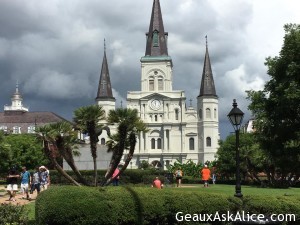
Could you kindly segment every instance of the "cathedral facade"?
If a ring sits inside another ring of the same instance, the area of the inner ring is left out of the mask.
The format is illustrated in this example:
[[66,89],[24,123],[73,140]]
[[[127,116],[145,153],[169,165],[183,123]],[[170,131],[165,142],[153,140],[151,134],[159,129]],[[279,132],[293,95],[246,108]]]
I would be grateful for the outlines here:
[[[202,77],[199,71],[199,83],[199,95],[194,97],[198,100],[196,109],[186,104],[185,90],[173,90],[173,62],[171,57],[168,53],[167,38],[168,34],[164,29],[162,14],[159,0],[154,0],[150,21],[149,30],[146,34],[146,46],[145,55],[141,57],[141,91],[128,91],[127,98],[127,107],[133,109],[137,109],[141,118],[146,124],[148,128],[148,132],[139,134],[132,163],[133,168],[138,167],[142,161],[147,161],[148,163],[158,167],[164,167],[177,161],[183,162],[190,160],[203,163],[207,161],[213,161],[218,148],[219,134],[218,105],[218,97],[216,93],[207,44],[207,42]],[[105,50],[100,77],[96,103],[102,106],[108,116],[109,110],[115,109],[115,99],[112,93],[112,87]],[[104,132],[99,139],[103,145],[108,136]]]

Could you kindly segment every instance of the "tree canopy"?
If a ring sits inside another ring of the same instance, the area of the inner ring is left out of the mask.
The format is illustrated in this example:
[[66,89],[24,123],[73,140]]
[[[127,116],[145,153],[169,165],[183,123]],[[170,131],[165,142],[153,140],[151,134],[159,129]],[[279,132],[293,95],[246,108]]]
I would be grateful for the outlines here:
[[255,127],[259,142],[262,148],[270,158],[270,174],[274,181],[276,173],[280,179],[291,179],[294,175],[298,180],[300,171],[300,81],[300,25],[294,24],[288,24],[284,26],[285,33],[283,46],[278,56],[267,58],[265,64],[268,68],[268,74],[271,78],[265,85],[263,90],[257,91],[252,90],[247,92],[248,98],[251,102],[248,108],[251,110],[255,119]]
[[20,167],[25,166],[29,169],[33,169],[37,166],[43,165],[47,165],[49,162],[43,153],[43,148],[41,144],[37,139],[35,135],[29,134],[16,134],[4,135],[3,132],[0,132],[0,173],[6,173],[10,167],[14,165],[20,168]]

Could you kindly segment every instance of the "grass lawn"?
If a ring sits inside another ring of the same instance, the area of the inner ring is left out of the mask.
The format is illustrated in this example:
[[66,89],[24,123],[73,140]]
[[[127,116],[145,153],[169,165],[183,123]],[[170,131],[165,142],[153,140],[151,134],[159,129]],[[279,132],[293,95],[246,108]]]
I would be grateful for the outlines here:
[[33,202],[31,203],[30,203],[26,205],[25,206],[25,207],[28,212],[28,218],[30,223],[28,224],[31,225],[31,224],[34,225],[35,223],[35,203]]
[[[250,196],[248,195],[255,196],[253,195],[261,196],[259,195],[268,196],[288,196],[299,197],[300,199],[300,188],[277,189],[271,188],[262,188],[250,186],[242,186],[242,194],[245,196]],[[235,191],[235,186],[233,185],[224,185],[218,184],[214,185],[210,185],[209,188],[203,188],[203,185],[184,185],[184,183],[182,188],[175,188],[181,191],[198,191],[208,193],[217,193],[229,195],[234,195]]]

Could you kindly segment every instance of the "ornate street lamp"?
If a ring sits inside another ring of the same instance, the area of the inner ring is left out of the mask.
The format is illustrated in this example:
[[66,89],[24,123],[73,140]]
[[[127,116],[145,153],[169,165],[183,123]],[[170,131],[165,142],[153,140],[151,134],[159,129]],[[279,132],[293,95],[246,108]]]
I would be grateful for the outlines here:
[[233,99],[233,107],[232,109],[227,116],[228,116],[229,119],[234,128],[236,136],[236,184],[235,191],[236,191],[234,196],[238,197],[242,197],[243,196],[241,192],[241,185],[240,170],[240,166],[239,147],[239,134],[240,126],[241,126],[244,114],[237,106],[236,99]]

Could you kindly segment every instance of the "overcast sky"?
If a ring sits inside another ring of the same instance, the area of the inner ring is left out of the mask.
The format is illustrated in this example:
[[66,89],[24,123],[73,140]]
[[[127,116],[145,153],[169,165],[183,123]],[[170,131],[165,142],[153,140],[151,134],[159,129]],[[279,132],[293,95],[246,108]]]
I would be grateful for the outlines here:
[[[144,56],[146,43],[145,34],[148,30],[153,0],[37,0],[0,0],[0,107],[11,104],[11,96],[15,90],[15,85],[18,80],[25,105],[32,111],[51,111],[71,120],[75,108],[93,104],[96,96],[103,54],[103,40],[106,39],[107,55],[114,95],[119,107],[121,101],[126,102],[127,91],[140,91],[140,58]],[[219,102],[220,133],[223,139],[233,130],[226,116],[232,107],[232,99],[236,98],[240,109],[245,112],[245,122],[252,116],[247,109],[248,104],[245,91],[251,89],[260,90],[268,79],[264,62],[266,57],[278,55],[282,45],[284,33],[283,25],[287,23],[300,23],[300,0],[160,0],[165,30],[169,33],[168,44],[169,55],[173,58],[173,90],[185,90],[188,105],[189,99],[193,99],[193,106],[196,107],[196,98],[199,93],[205,50],[205,35],[208,35],[208,45]]]

